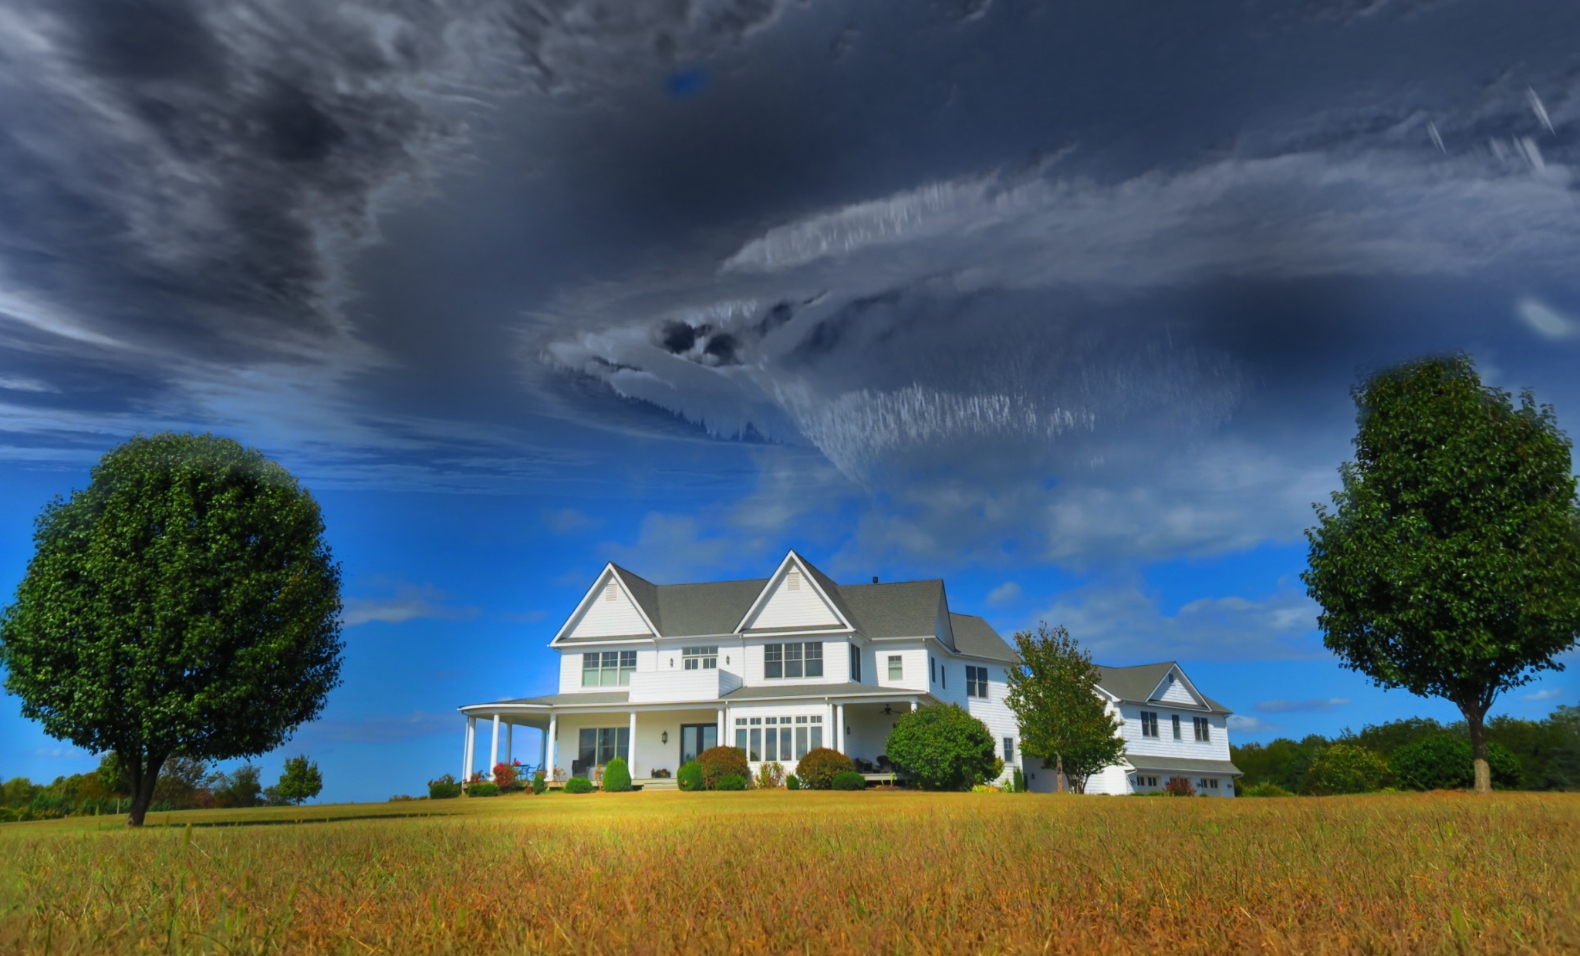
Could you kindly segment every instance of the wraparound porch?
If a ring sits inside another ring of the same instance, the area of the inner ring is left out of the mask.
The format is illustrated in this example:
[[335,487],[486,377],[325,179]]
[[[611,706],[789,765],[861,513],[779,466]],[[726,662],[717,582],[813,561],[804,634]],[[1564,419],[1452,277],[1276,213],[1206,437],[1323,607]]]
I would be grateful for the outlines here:
[[[461,707],[466,719],[463,749],[463,781],[480,769],[487,778],[496,764],[515,760],[514,731],[517,726],[539,730],[540,738],[534,761],[522,760],[528,769],[548,768],[551,780],[562,781],[572,776],[594,776],[616,756],[624,758],[636,783],[670,779],[685,761],[719,742],[743,747],[754,772],[760,764],[775,760],[791,773],[798,758],[817,746],[827,746],[876,766],[895,722],[912,708],[938,703],[930,694],[900,689],[847,684],[740,688],[716,700],[656,703],[631,703],[624,691],[569,693]],[[486,764],[478,768],[478,723],[482,721],[486,735]]]

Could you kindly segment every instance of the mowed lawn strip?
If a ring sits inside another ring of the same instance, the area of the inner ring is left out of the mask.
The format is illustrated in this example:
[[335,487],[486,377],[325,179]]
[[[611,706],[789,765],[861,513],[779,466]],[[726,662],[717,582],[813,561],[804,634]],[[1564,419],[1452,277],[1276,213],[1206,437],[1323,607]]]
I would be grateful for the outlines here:
[[1580,795],[1448,794],[1254,800],[1156,799],[888,792],[770,792],[565,795],[239,811],[191,811],[151,816],[143,833],[91,818],[0,826],[0,952],[343,953],[827,953],[1302,952],[1580,952]]

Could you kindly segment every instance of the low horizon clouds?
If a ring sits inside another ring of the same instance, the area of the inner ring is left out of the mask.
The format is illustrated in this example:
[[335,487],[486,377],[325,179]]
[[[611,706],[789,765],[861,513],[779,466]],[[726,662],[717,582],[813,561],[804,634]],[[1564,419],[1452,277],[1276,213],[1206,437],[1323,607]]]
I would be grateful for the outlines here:
[[1351,704],[1350,698],[1312,698],[1314,699],[1294,700],[1278,699],[1261,701],[1253,705],[1257,711],[1268,713],[1326,712]]

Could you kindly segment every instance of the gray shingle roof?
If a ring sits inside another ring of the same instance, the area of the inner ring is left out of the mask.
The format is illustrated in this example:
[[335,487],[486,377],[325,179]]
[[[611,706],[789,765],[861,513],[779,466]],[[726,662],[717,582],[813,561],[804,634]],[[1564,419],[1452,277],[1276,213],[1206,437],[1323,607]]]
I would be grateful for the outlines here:
[[841,587],[803,557],[798,554],[797,556],[805,566],[816,582],[820,586],[843,617],[860,631],[860,626],[856,621],[851,609],[846,602]]
[[852,620],[862,635],[876,638],[899,637],[925,637],[934,635],[937,628],[937,617],[943,582],[939,580],[917,581],[843,586],[839,588],[853,616]]
[[[1176,662],[1169,661],[1128,667],[1113,667],[1097,666],[1100,687],[1122,700],[1147,702],[1170,669],[1177,666]],[[1205,695],[1200,694],[1212,713],[1227,714],[1232,712]]]
[[1018,653],[980,616],[958,614],[951,612],[951,619],[957,653],[1014,664],[1019,662]]
[[[555,706],[570,704],[582,704],[586,705],[628,703],[629,691],[614,691],[559,693],[536,697],[503,700],[492,703],[505,704]],[[489,705],[480,704],[471,706],[484,707]]]
[[1136,770],[1159,771],[1175,771],[1191,773],[1226,773],[1238,775],[1243,773],[1230,761],[1172,757],[1131,755],[1127,754],[1126,759]]

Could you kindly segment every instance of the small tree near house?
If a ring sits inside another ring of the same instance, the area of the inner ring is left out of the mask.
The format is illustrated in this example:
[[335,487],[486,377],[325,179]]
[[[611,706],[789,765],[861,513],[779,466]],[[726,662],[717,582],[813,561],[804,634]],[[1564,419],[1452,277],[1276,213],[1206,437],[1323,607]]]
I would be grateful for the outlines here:
[[1124,742],[1117,734],[1120,724],[1108,711],[1098,692],[1098,674],[1089,656],[1063,626],[1052,628],[1041,622],[1036,632],[1018,632],[1014,637],[1021,662],[1007,671],[1007,705],[1016,715],[1022,733],[1021,752],[1041,759],[1045,767],[1056,770],[1059,791],[1063,793],[1066,781],[1078,793],[1084,793],[1088,777],[1118,762],[1125,752]]

